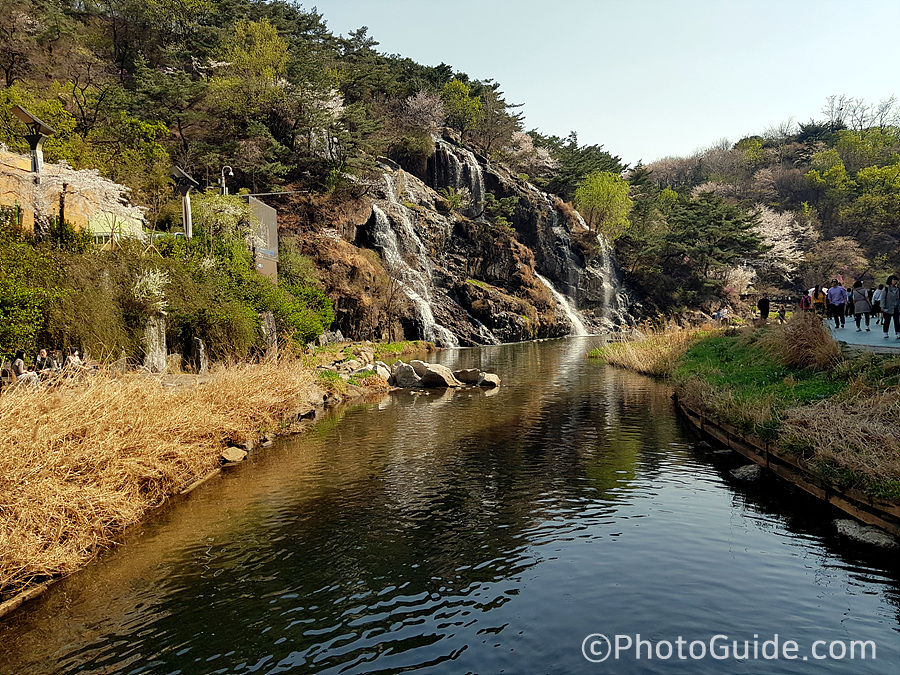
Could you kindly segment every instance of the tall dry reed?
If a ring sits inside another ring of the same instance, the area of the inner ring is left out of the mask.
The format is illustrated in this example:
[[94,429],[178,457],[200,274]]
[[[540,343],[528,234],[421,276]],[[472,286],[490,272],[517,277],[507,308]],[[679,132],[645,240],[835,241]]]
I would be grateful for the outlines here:
[[689,329],[671,326],[659,331],[648,330],[637,334],[636,338],[608,344],[590,353],[592,357],[602,358],[611,365],[656,377],[667,377],[671,376],[681,356],[700,339],[711,334],[710,330]]
[[760,340],[761,344],[784,365],[799,368],[808,368],[821,371],[831,368],[841,357],[840,347],[821,317],[812,312],[795,312],[787,323],[770,327],[768,331]]
[[127,526],[140,520],[145,513],[214,468],[224,443],[247,440],[262,427],[274,424],[301,394],[304,398],[314,375],[297,359],[222,368],[205,383],[168,389],[156,378],[135,375],[117,379],[97,376],[50,391],[31,391],[17,387],[0,395],[0,435],[3,439],[0,455],[0,595],[7,595],[32,582],[78,569]]

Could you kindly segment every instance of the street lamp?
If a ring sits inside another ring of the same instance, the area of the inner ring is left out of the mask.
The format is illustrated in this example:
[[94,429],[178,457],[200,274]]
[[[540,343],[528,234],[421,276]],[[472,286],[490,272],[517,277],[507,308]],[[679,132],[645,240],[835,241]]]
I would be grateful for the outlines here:
[[56,132],[51,127],[19,105],[12,106],[11,112],[26,125],[31,133],[25,137],[29,144],[31,149],[32,169],[34,176],[34,182],[39,185],[41,181],[41,174],[43,163],[43,156],[42,147],[44,142],[49,136]]
[[227,168],[227,175],[233,178],[234,174],[231,166],[226,165],[222,168],[220,182],[221,194],[226,197],[229,193],[225,182],[226,170]]
[[190,190],[199,186],[198,182],[177,165],[170,168],[170,174],[174,180],[177,189],[182,196],[183,226],[185,239],[192,239],[192,218],[191,213]]

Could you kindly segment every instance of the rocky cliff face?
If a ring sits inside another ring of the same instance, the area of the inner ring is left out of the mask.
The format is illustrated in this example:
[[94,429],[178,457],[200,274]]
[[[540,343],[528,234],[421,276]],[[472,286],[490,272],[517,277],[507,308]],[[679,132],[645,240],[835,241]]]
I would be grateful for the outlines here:
[[[367,197],[300,233],[306,253],[313,256],[322,271],[336,308],[336,325],[344,334],[362,338],[431,340],[442,346],[464,346],[564,336],[571,333],[609,330],[627,321],[627,299],[617,284],[617,272],[609,247],[588,231],[576,211],[450,140],[441,137],[429,162],[403,168],[385,160],[381,178],[368,186]],[[516,197],[517,203],[510,227],[489,223],[482,213],[487,192],[497,198]],[[456,209],[437,191],[449,189],[472,196],[470,202]]]

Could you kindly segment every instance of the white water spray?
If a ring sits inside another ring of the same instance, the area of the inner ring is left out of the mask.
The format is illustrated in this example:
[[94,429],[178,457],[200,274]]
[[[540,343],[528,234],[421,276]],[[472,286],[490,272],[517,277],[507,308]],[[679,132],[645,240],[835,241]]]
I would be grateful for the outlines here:
[[[430,306],[430,269],[424,247],[406,217],[399,218],[399,231],[401,235],[402,243],[389,218],[379,206],[373,205],[373,211],[375,215],[374,242],[380,249],[387,268],[400,283],[404,291],[414,305],[418,317],[423,327],[423,338],[445,347],[459,346],[456,337],[446,328],[437,323]],[[416,268],[408,263],[403,253],[410,255],[422,266],[422,270]]]
[[550,281],[535,271],[535,276],[546,286],[567,318],[571,326],[570,335],[577,336],[582,336],[590,334],[583,322],[577,310],[571,300],[554,288]]

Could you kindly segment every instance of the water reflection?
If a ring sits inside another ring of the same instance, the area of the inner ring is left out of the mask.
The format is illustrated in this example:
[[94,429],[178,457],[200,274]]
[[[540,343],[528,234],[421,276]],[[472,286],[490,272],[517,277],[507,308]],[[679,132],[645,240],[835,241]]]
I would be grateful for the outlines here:
[[[880,658],[866,665],[866,672],[896,672],[899,576],[896,561],[834,540],[826,513],[777,484],[737,485],[727,473],[735,460],[697,452],[674,418],[665,386],[584,360],[590,340],[569,340],[443,352],[431,358],[456,367],[477,367],[499,373],[505,384],[491,395],[476,389],[421,395],[403,392],[364,406],[343,409],[309,432],[256,457],[134,533],[127,545],[70,579],[7,623],[0,632],[0,673],[59,673],[436,672],[598,672],[580,656],[581,641],[589,632],[704,637],[720,632],[740,637],[777,632],[795,639],[876,639]],[[616,672],[722,672],[721,663],[631,662],[617,663]],[[780,660],[769,672],[805,672],[800,665]],[[757,671],[759,664],[730,662],[725,671]],[[821,662],[817,669],[847,672],[840,662]]]

